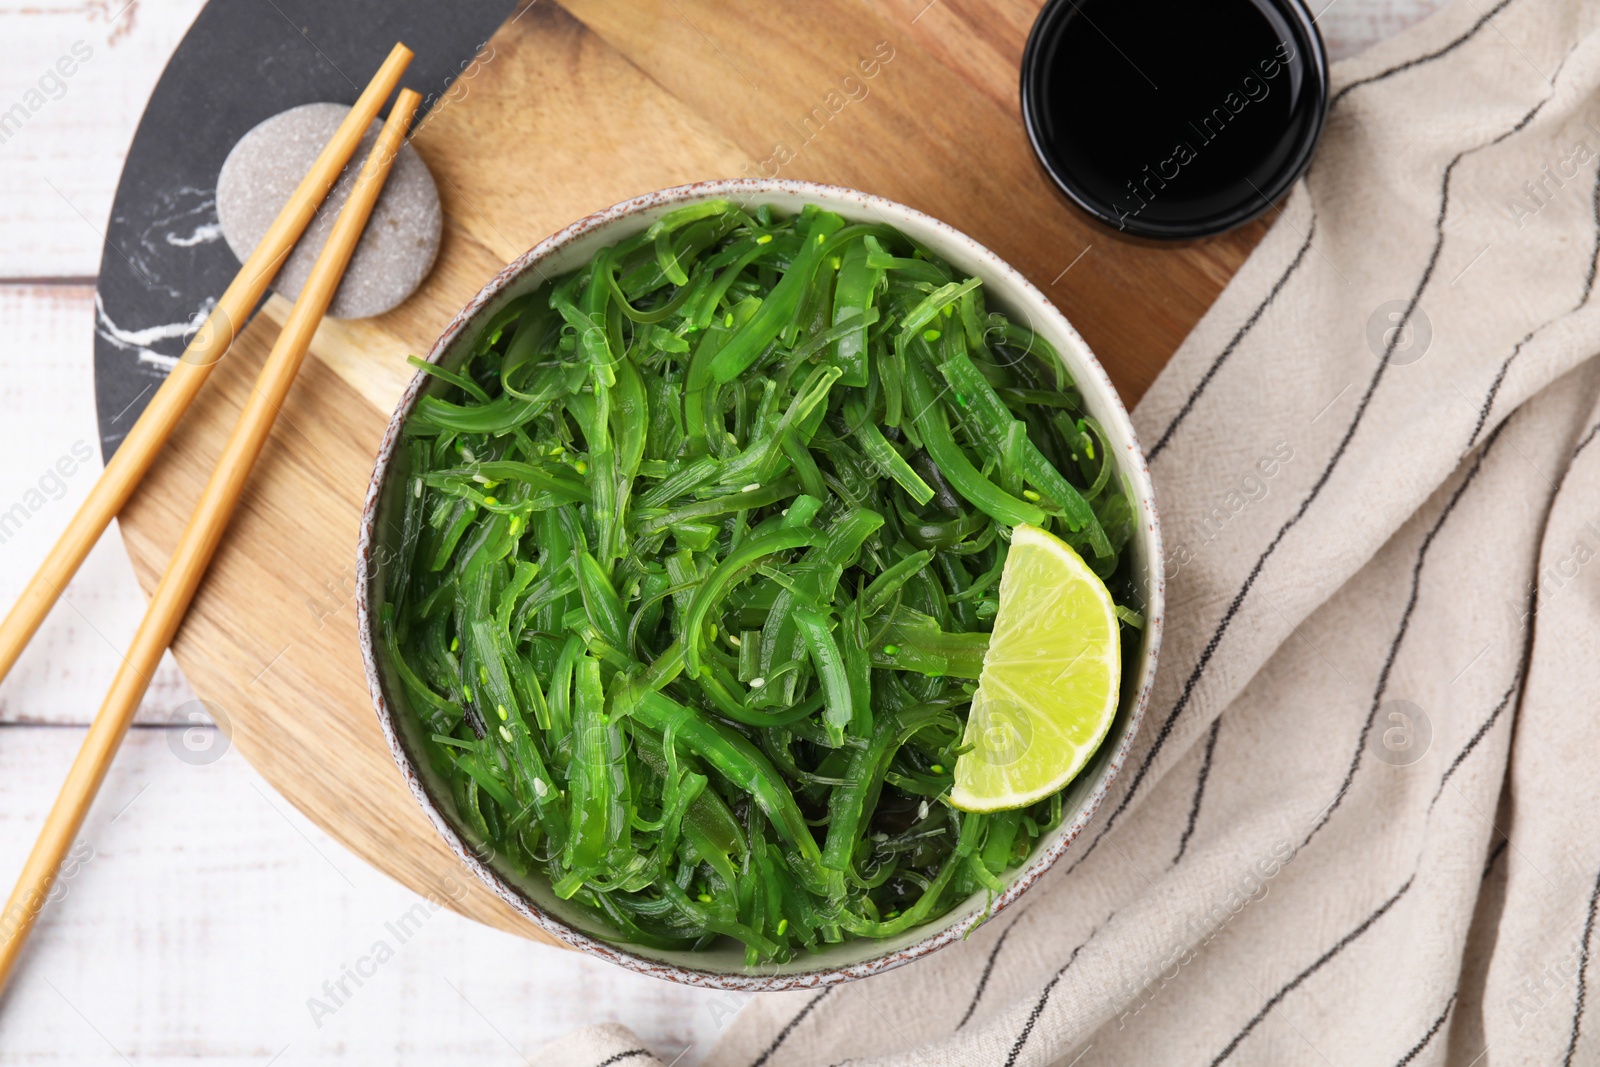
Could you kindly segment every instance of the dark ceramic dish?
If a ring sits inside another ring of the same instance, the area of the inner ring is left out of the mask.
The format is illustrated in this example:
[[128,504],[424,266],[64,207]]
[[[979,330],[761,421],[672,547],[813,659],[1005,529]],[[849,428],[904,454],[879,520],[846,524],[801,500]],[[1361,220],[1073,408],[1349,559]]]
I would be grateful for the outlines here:
[[1025,128],[1044,171],[1067,198],[1100,223],[1126,236],[1162,240],[1187,240],[1218,234],[1258,217],[1287,192],[1308,167],[1324,124],[1329,94],[1327,57],[1312,16],[1299,0],[1049,0],[1036,20],[1025,50],[1021,75],[1021,104]]

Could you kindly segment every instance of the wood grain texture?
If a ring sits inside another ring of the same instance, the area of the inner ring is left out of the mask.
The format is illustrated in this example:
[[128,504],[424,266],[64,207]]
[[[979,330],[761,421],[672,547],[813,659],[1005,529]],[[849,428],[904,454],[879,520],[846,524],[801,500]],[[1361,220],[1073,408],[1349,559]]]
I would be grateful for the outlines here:
[[[180,664],[242,754],[302,810],[368,860],[420,893],[440,892],[447,874],[463,875],[409,794],[390,757],[367,701],[355,634],[353,601],[356,518],[382,422],[381,414],[320,361],[311,360],[280,415],[280,428],[266,448],[174,647]],[[276,331],[263,319],[245,333],[208,382],[207,396],[172,440],[168,453],[124,515],[121,527],[136,571],[145,584],[162,570],[200,482],[208,475],[218,442],[235,422]],[[477,885],[460,901],[463,913],[508,930],[521,925],[510,910]]]
[[[951,69],[924,42],[964,39],[964,30],[929,23],[936,18],[960,19],[960,12],[942,13],[943,0],[914,23],[898,7],[882,9],[840,0],[784,5],[781,23],[768,7],[727,0],[565,0],[570,11],[738,146],[750,162],[737,173],[809,179],[858,188],[916,207],[968,233],[1019,269],[1061,308],[1090,344],[1131,407],[1265,231],[1266,221],[1183,248],[1130,243],[1100,229],[1065,204],[1037,167],[1015,107],[995,100],[999,65],[1020,52],[1026,29],[1023,9],[985,23],[970,70]],[[863,78],[858,64],[887,48],[894,56],[871,78]],[[830,116],[853,76],[867,92]]]
[[[1131,404],[1240,263],[1264,226],[1184,248],[1132,246],[1093,229],[1059,200],[1035,166],[1004,83],[1036,6],[1028,0],[994,0],[1001,17],[986,21],[981,0],[942,3],[919,17],[896,0],[880,9],[838,0],[784,6],[784,18],[729,0],[569,0],[564,8],[541,2],[499,30],[461,90],[430,115],[413,141],[438,178],[446,224],[437,267],[417,295],[394,311],[365,323],[325,323],[174,649],[197,694],[221,708],[240,752],[299,809],[361,856],[421,893],[438,892],[447,877],[469,881],[458,910],[491,925],[536,937],[534,929],[462,872],[408,794],[378,731],[356,649],[354,549],[359,509],[387,415],[409,376],[403,354],[426,351],[452,315],[509,259],[575,218],[630,196],[698,179],[759,173],[780,142],[794,150],[780,175],[849,185],[906,202],[969,232],[1017,266],[1058,302],[1086,336]],[[145,588],[159,572],[284,314],[276,298],[245,332],[125,515],[121,527]],[[964,25],[984,27],[969,53],[938,52]],[[866,91],[832,113],[828,94],[853,75]],[[876,51],[881,65],[869,79],[859,65]]]

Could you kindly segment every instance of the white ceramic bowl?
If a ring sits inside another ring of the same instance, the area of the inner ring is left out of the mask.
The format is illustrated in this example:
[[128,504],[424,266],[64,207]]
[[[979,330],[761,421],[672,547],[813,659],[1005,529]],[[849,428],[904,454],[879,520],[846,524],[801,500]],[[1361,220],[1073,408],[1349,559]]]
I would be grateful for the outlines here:
[[388,558],[379,532],[397,529],[398,496],[409,483],[400,429],[424,391],[441,388],[437,380],[419,372],[405,393],[389,424],[378,455],[362,517],[358,572],[366,576],[357,593],[361,643],[370,691],[391,750],[417,799],[451,849],[488,886],[531,922],[574,947],[640,972],[695,985],[742,990],[772,990],[815,987],[863,977],[909,962],[964,937],[974,926],[1010,906],[1064,854],[1095,813],[1121,768],[1146,707],[1156,663],[1163,621],[1163,582],[1159,527],[1147,467],[1126,412],[1104,371],[1076,331],[1040,291],[988,249],[936,219],[897,203],[847,189],[797,181],[725,180],[679,187],[636,198],[589,216],[544,240],[500,272],[452,321],[426,358],[449,368],[457,366],[497,310],[551,278],[581,267],[599,250],[647,227],[668,209],[718,197],[793,214],[812,202],[852,220],[888,223],[950,263],[959,273],[982,278],[988,305],[1037,330],[1059,352],[1088,412],[1102,425],[1116,455],[1124,490],[1135,504],[1140,521],[1129,545],[1136,595],[1148,620],[1138,644],[1126,647],[1123,695],[1117,719],[1097,755],[1065,791],[1063,822],[1039,843],[1022,867],[1003,877],[1006,888],[991,904],[981,892],[936,921],[887,940],[853,940],[781,963],[746,969],[741,946],[715,946],[703,952],[666,952],[603,941],[540,877],[520,877],[495,862],[491,850],[472,838],[455,812],[449,789],[420,755],[425,733],[382,656],[377,621]]

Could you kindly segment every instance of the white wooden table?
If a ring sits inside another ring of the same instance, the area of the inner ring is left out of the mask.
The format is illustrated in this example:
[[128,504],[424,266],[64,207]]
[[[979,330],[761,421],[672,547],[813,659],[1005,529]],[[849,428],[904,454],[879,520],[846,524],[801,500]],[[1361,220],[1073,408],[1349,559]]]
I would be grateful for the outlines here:
[[[0,1063],[188,1063],[534,1063],[539,1045],[583,1023],[619,1020],[684,1067],[697,1062],[743,1000],[740,996],[688,990],[489,930],[428,905],[353,857],[289,806],[213,731],[171,726],[194,698],[169,656],[85,827],[58,897],[46,910],[0,1010]],[[100,470],[92,385],[94,285],[104,226],[127,146],[150,90],[202,0],[35,0],[28,4],[0,3],[0,115],[22,103],[27,119],[0,130],[0,448],[0,552],[0,605],[8,606]],[[9,889],[145,606],[115,533],[98,546],[0,693],[0,877]],[[1343,58],[1442,6],[1437,0],[1312,0],[1334,59]],[[69,79],[50,75],[58,56],[89,53]],[[371,964],[381,940],[393,956]],[[389,927],[411,930],[402,944]]]

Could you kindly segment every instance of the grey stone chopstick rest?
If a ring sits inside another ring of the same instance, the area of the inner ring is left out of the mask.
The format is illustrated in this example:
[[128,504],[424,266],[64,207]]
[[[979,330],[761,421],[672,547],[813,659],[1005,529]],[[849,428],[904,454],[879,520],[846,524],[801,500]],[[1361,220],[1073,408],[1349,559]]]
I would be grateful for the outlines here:
[[[329,316],[344,319],[371,317],[395,308],[413,292],[430,271],[440,244],[442,213],[435,181],[419,154],[408,144],[402,148],[330,308]],[[340,104],[312,103],[287,110],[256,125],[232,148],[218,176],[216,203],[224,238],[241,261],[250,253],[350,108]],[[375,119],[340,178],[275,279],[274,288],[291,300],[298,296],[382,124]]]

